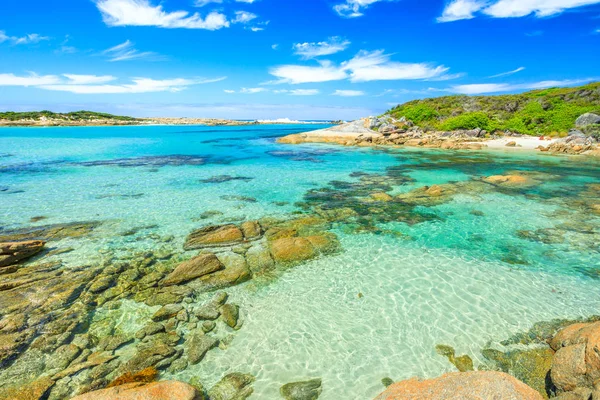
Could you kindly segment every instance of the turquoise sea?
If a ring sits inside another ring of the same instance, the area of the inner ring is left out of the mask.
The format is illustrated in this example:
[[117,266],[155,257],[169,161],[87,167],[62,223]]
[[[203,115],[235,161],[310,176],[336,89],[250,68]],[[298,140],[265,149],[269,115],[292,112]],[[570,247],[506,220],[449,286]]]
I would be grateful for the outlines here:
[[[91,235],[51,242],[52,249],[73,247],[73,251],[47,258],[62,260],[64,270],[102,263],[107,252],[119,256],[165,246],[188,258],[196,253],[183,251],[184,240],[191,231],[212,224],[235,223],[271,216],[288,218],[319,209],[353,207],[362,217],[335,223],[331,228],[340,240],[342,251],[292,267],[268,282],[251,281],[225,290],[239,306],[243,324],[226,348],[210,351],[201,363],[178,372],[164,372],[160,377],[187,381],[196,376],[208,388],[230,371],[255,375],[253,399],[277,399],[283,383],[321,377],[324,386],[320,399],[371,399],[384,389],[381,378],[433,377],[456,369],[435,351],[436,344],[447,344],[472,357],[476,365],[483,362],[480,351],[532,327],[534,323],[559,318],[573,319],[595,315],[600,309],[600,215],[592,210],[600,201],[600,165],[598,161],[514,151],[453,152],[421,149],[359,148],[324,145],[284,145],[274,142],[279,136],[326,127],[318,125],[265,125],[237,127],[171,126],[51,128],[4,128],[0,130],[0,232],[28,227],[82,221],[103,222]],[[121,331],[135,333],[157,309],[127,298],[118,310],[99,307],[93,318],[111,318]],[[383,192],[401,198],[420,187],[445,184],[457,192],[440,202],[417,201],[410,207],[391,203],[360,201],[370,193]],[[524,175],[530,180],[527,185],[479,185],[482,178],[495,175]],[[211,296],[207,293],[196,296],[198,303]]]

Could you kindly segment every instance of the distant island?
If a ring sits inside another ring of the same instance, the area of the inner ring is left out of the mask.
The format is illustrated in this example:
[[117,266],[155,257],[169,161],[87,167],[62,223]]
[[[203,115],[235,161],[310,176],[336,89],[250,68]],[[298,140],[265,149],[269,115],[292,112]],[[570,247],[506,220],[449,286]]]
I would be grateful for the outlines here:
[[[0,126],[11,127],[19,126],[26,127],[71,126],[121,126],[144,125],[195,125],[218,126],[239,126],[265,124],[316,123],[286,119],[268,120],[254,120],[252,121],[242,120],[207,118],[180,118],[174,117],[138,118],[127,116],[121,116],[104,113],[89,111],[80,111],[65,113],[57,113],[45,110],[43,111],[19,112],[0,112]],[[341,121],[328,121],[323,123],[330,123],[335,124],[343,122]]]

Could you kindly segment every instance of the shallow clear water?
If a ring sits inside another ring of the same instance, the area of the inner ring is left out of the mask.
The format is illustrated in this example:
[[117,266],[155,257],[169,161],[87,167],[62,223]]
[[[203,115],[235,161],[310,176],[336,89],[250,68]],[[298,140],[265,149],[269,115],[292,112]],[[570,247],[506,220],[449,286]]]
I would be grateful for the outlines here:
[[[244,324],[226,351],[210,351],[203,362],[171,377],[185,380],[198,375],[208,388],[226,373],[237,371],[256,375],[254,398],[277,398],[281,384],[319,376],[323,381],[322,399],[370,399],[383,389],[381,378],[432,377],[455,368],[435,352],[435,344],[448,344],[478,360],[480,350],[488,343],[496,343],[543,320],[591,316],[600,308],[598,288],[600,218],[582,208],[580,196],[590,184],[600,183],[600,164],[531,153],[457,152],[351,148],[322,145],[276,145],[274,137],[307,130],[303,125],[213,128],[206,127],[10,128],[0,130],[0,227],[6,229],[66,222],[97,220],[105,222],[93,236],[53,243],[57,247],[73,246],[76,250],[60,257],[71,267],[100,261],[105,250],[127,252],[156,247],[155,237],[175,237],[172,243],[180,249],[188,232],[207,224],[255,219],[298,212],[312,189],[337,187],[332,181],[357,182],[356,171],[383,176],[391,185],[390,194],[406,193],[422,186],[466,181],[515,170],[543,172],[534,188],[459,194],[444,204],[416,207],[430,219],[416,224],[386,220],[377,222],[377,231],[359,234],[340,224],[335,231],[341,239],[343,252],[295,267],[270,283],[252,282],[226,290],[240,306]],[[118,313],[97,313],[97,319],[108,315],[133,332],[141,327],[140,316],[151,316],[150,308],[129,301]],[[526,239],[517,233],[564,226],[560,244]],[[216,182],[207,180],[224,175],[244,179]],[[199,219],[203,212],[220,211],[210,218]],[[39,215],[47,218],[36,223],[29,220]],[[397,176],[406,178],[405,184],[398,184]],[[121,235],[138,227],[136,234]]]

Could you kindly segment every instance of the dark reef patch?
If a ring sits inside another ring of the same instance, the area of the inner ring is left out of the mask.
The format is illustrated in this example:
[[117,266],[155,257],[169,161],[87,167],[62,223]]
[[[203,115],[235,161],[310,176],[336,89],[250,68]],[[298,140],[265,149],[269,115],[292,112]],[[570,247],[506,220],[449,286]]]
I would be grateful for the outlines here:
[[238,176],[222,175],[218,175],[205,179],[198,180],[202,183],[210,184],[212,183],[216,184],[223,183],[231,181],[239,181],[248,182],[254,179],[253,177]]

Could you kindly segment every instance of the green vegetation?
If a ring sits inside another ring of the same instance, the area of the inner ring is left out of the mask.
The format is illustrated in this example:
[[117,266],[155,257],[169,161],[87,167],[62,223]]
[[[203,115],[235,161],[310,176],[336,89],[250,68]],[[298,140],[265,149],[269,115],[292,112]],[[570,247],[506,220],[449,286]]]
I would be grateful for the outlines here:
[[44,111],[34,112],[0,112],[0,120],[18,121],[19,120],[39,120],[43,117],[50,119],[78,121],[101,120],[109,120],[128,121],[136,121],[136,118],[124,116],[117,116],[105,113],[100,113],[88,111],[79,111],[67,113],[56,113],[45,110]]
[[480,128],[490,132],[501,131],[509,131],[523,134],[536,135],[558,134],[567,132],[574,127],[575,120],[581,115],[588,112],[600,113],[600,81],[580,87],[547,89],[512,95],[488,96],[450,96],[411,101],[392,109],[387,113],[398,119],[404,117],[425,129],[441,130],[445,131]]

